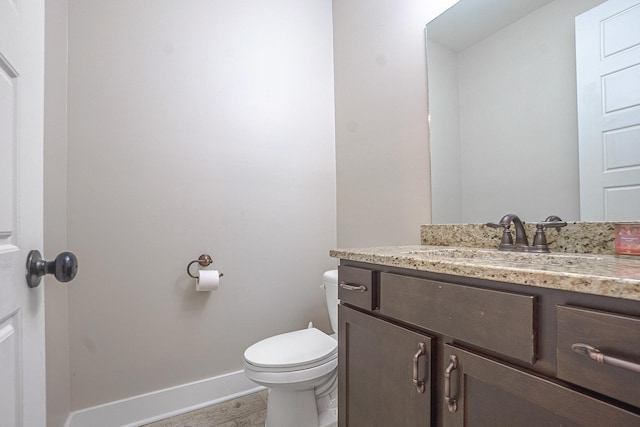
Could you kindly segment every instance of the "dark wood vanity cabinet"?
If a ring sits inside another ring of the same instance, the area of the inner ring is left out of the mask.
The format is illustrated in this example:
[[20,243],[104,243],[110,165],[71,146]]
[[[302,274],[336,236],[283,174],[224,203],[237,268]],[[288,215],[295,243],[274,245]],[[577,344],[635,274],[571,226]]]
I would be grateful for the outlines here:
[[[340,266],[339,349],[339,427],[473,426],[478,427],[551,426],[640,426],[640,372],[633,370],[640,368],[640,302],[403,269],[345,261]],[[600,364],[573,349],[572,345],[584,342],[632,369]]]

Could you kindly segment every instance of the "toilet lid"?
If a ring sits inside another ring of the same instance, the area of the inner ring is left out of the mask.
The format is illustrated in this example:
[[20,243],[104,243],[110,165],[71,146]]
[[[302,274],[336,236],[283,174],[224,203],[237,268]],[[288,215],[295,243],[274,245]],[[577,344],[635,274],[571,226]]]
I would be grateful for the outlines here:
[[247,348],[244,354],[245,361],[254,366],[268,368],[305,367],[325,362],[329,359],[336,357],[337,349],[337,341],[314,327],[270,337],[258,342]]

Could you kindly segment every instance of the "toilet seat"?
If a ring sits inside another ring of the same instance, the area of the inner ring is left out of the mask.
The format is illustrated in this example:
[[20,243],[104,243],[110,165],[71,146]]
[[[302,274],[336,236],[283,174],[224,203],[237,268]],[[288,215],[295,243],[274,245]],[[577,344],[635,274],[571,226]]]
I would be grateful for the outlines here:
[[277,385],[285,385],[290,389],[298,388],[299,385],[303,385],[301,390],[307,389],[312,390],[326,380],[327,376],[336,375],[336,370],[338,362],[337,357],[323,364],[311,368],[298,370],[280,371],[264,369],[256,369],[251,365],[245,362],[244,370],[248,378],[257,383],[272,388]]
[[254,372],[289,372],[306,370],[325,365],[337,358],[337,341],[333,338],[315,328],[308,328],[267,338],[252,345],[244,352],[245,365]]

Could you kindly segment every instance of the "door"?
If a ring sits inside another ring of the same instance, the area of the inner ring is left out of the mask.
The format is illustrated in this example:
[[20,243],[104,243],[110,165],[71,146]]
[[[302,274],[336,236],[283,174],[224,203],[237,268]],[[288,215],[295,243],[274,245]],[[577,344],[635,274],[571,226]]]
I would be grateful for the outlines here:
[[443,426],[448,427],[486,427],[528,427],[551,426],[576,427],[625,426],[640,426],[640,416],[571,389],[550,380],[453,345],[445,344],[444,348],[445,364],[442,369],[445,378],[444,393],[439,403],[443,406]]
[[43,235],[42,171],[43,153],[43,119],[44,1],[0,0],[0,424],[7,427],[19,426],[40,427],[45,425],[45,380],[43,287],[28,288],[25,277],[25,263],[30,249],[42,249]]
[[338,408],[339,427],[384,427],[395,426],[414,427],[432,425],[431,397],[432,381],[431,369],[432,351],[431,338],[341,305],[339,305],[339,360],[338,365],[339,377]]
[[606,220],[611,221],[638,220],[640,209],[640,24],[640,2],[636,0],[609,0],[576,18],[576,51],[580,173],[581,220],[586,221]]

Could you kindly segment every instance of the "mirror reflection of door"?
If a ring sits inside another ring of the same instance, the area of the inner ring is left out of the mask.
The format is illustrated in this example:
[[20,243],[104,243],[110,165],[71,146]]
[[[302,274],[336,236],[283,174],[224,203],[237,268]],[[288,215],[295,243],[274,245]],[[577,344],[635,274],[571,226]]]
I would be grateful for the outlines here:
[[640,24],[640,0],[609,0],[576,18],[576,46],[579,132],[581,219],[591,221],[619,221],[640,220]]

